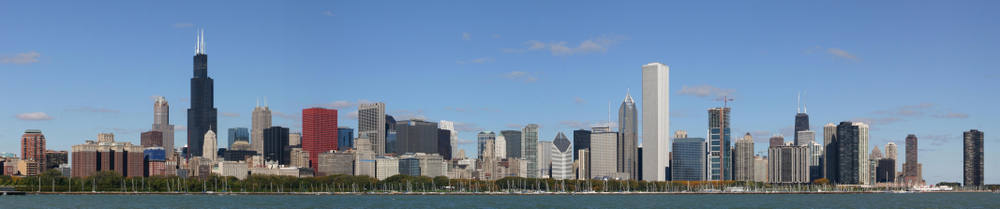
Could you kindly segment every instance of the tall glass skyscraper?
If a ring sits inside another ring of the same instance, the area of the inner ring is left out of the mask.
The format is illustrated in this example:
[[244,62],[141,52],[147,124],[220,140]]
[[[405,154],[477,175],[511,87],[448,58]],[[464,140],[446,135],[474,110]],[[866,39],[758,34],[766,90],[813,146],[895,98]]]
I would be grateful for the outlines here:
[[505,149],[507,158],[521,158],[522,156],[521,151],[522,135],[521,131],[517,130],[504,130],[500,132],[503,136],[506,143]]
[[627,92],[626,96],[619,109],[618,120],[618,125],[620,137],[618,138],[617,149],[617,168],[618,172],[628,174],[630,179],[638,179],[640,175],[637,170],[638,164],[637,153],[638,139],[637,135],[638,129],[638,125],[636,105],[629,92]]
[[540,172],[538,165],[538,152],[537,148],[538,144],[538,128],[539,128],[537,124],[529,124],[522,129],[522,151],[523,159],[527,161],[527,178],[539,178]]
[[193,71],[194,76],[190,80],[190,90],[191,96],[190,102],[191,106],[188,110],[188,124],[187,128],[188,138],[188,157],[203,156],[204,135],[210,130],[217,133],[217,110],[214,106],[214,81],[207,73],[207,57],[204,38],[204,31],[202,30],[198,36],[197,41],[196,53],[192,60],[194,60]]

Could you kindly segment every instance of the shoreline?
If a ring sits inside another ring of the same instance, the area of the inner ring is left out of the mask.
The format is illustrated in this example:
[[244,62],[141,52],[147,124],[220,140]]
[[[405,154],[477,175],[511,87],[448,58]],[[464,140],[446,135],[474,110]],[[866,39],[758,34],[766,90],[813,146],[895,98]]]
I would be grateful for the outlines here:
[[742,195],[775,194],[779,195],[786,194],[907,194],[930,193],[990,193],[990,191],[936,191],[914,192],[898,193],[882,191],[827,191],[817,192],[810,191],[808,192],[545,192],[541,193],[489,192],[381,192],[377,193],[361,192],[214,192],[210,193],[206,192],[100,192],[24,192],[29,195],[215,195],[219,196],[238,195],[311,195],[317,196],[324,195],[385,195],[389,196],[398,195],[427,195],[446,196],[450,195],[467,196],[511,196],[534,195]]

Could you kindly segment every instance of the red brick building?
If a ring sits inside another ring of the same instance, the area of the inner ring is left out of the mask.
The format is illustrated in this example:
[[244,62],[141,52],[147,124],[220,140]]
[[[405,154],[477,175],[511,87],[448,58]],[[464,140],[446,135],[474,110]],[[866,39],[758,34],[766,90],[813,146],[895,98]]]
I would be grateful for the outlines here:
[[310,168],[317,169],[318,165],[318,158],[319,154],[325,152],[333,150],[337,150],[338,134],[338,113],[336,109],[314,108],[310,108],[302,110],[302,136],[301,140],[302,150],[309,152],[310,164]]
[[141,133],[140,139],[141,139],[140,143],[143,148],[152,147],[163,147],[163,133],[159,131],[149,131]]
[[127,142],[123,143],[115,142],[105,142],[99,143],[89,140],[84,144],[72,146],[72,177],[85,177],[93,175],[100,171],[115,171],[127,177],[141,177],[144,175],[143,152],[143,148]]
[[44,136],[40,130],[32,129],[27,129],[22,136],[22,160],[31,160],[29,162],[36,165],[30,165],[27,167],[32,168],[27,171],[27,175],[36,175],[41,173],[46,161],[45,155],[46,147],[46,141]]

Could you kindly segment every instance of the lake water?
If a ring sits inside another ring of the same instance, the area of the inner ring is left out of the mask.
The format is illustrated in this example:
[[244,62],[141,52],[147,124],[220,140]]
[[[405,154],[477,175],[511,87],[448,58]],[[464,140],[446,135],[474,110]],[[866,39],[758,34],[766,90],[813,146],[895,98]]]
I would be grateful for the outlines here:
[[988,193],[920,193],[918,194],[768,194],[680,195],[496,195],[492,196],[480,195],[321,195],[317,196],[299,195],[46,195],[0,196],[0,208],[1000,208],[1000,194]]

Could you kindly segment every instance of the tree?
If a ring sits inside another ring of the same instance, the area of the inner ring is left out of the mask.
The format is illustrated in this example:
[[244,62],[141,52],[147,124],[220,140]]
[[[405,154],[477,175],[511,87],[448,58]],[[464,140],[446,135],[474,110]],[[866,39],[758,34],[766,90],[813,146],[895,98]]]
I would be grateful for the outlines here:
[[820,178],[815,180],[811,183],[821,185],[825,185],[829,184],[829,180],[825,178]]

